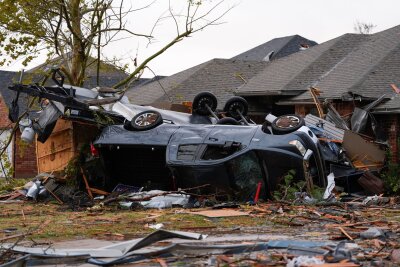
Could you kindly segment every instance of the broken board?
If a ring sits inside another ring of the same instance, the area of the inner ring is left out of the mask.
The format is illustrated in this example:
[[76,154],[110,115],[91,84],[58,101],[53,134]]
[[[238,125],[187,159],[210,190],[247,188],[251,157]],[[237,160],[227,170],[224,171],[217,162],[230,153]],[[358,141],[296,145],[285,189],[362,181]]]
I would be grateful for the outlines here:
[[360,163],[355,167],[360,167],[364,166],[370,170],[374,170],[378,169],[382,167],[385,160],[386,152],[384,149],[382,149],[376,144],[366,140],[358,134],[351,131],[345,131],[343,142],[342,144],[346,152],[346,155],[350,158],[353,163],[356,162]]
[[192,212],[188,212],[189,214],[198,215],[204,216],[210,218],[228,217],[247,216],[250,214],[248,212],[244,212],[231,209],[218,209],[216,210],[207,210]]

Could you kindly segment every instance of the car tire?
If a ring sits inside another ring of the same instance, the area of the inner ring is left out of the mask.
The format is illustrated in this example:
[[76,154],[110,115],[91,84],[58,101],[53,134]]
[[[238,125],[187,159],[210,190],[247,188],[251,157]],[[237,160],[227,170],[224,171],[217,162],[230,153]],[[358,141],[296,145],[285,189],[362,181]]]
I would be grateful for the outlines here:
[[239,112],[244,116],[246,116],[248,112],[248,103],[244,98],[237,96],[233,96],[235,97],[231,97],[226,103],[224,107],[224,111],[230,116],[236,119],[241,119],[241,117],[237,111],[241,111]]
[[209,111],[206,107],[207,104],[213,112],[214,111],[215,111],[218,103],[215,95],[209,92],[201,92],[195,96],[192,106],[192,114],[195,115],[199,115],[206,116],[211,115]]
[[152,129],[156,127],[161,124],[162,124],[163,120],[163,119],[160,113],[156,111],[152,110],[149,110],[138,113],[132,119],[130,123],[130,128],[135,131],[143,131]]
[[271,125],[274,134],[284,134],[292,132],[297,130],[306,124],[303,118],[297,115],[293,114],[289,114],[287,115],[283,115],[276,118]]
[[215,124],[222,125],[237,125],[241,124],[235,119],[230,117],[225,117],[221,119]]

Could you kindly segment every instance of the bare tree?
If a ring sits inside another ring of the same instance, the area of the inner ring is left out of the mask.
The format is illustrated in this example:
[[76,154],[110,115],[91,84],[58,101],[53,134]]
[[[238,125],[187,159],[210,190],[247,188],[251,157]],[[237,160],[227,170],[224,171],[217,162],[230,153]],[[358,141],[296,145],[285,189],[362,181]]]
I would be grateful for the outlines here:
[[[87,67],[94,62],[90,58],[97,58],[98,70],[102,49],[113,42],[123,38],[135,37],[140,38],[147,38],[150,43],[154,39],[153,32],[147,34],[131,30],[132,26],[128,23],[132,13],[139,12],[156,4],[156,0],[149,0],[147,4],[140,7],[133,7],[131,1],[117,0],[2,0],[0,6],[0,63],[6,64],[25,56],[23,63],[27,64],[42,51],[47,51],[49,59],[56,57],[60,58],[61,69],[71,84],[81,86],[86,78]],[[161,21],[170,20],[174,21],[177,31],[177,35],[159,51],[145,60],[137,66],[127,80],[118,83],[117,87],[124,85],[143,71],[147,63],[184,38],[208,26],[215,25],[230,8],[220,11],[223,0],[210,7],[204,4],[208,0],[182,0],[177,2],[186,4],[186,12],[174,13],[170,2],[168,16],[163,16],[158,19],[155,26]],[[208,10],[202,10],[204,6]]]
[[[146,67],[149,62],[177,43],[197,32],[202,30],[207,27],[221,24],[220,23],[220,19],[228,12],[232,9],[232,7],[225,9],[212,17],[211,16],[220,6],[224,1],[222,0],[210,8],[204,11],[201,10],[202,1],[189,0],[187,5],[185,14],[175,13],[171,5],[171,0],[169,0],[169,7],[167,15],[159,17],[154,26],[150,34],[151,35],[153,34],[154,30],[160,22],[170,19],[172,19],[175,25],[176,31],[176,36],[158,51],[146,59],[125,79],[117,84],[113,87],[117,88],[125,86],[142,72]],[[153,40],[149,37],[149,43]]]
[[[159,24],[168,20],[172,22],[176,30],[176,35],[160,49],[139,64],[134,63],[135,69],[125,79],[117,83],[114,88],[124,87],[123,92],[127,90],[131,82],[140,77],[149,62],[166,51],[171,47],[185,38],[210,26],[219,25],[222,17],[234,7],[222,7],[223,0],[216,2],[204,0],[181,0],[185,5],[184,12],[175,12],[170,1],[168,10],[156,20],[150,33],[146,34],[131,30],[128,26],[128,15],[150,7],[155,4],[156,0],[151,0],[148,4],[134,9],[129,1],[117,0],[1,0],[0,4],[0,65],[9,64],[24,57],[23,63],[27,64],[43,51],[47,51],[48,60],[57,58],[61,69],[71,84],[81,86],[85,79],[88,66],[97,62],[97,72],[99,76],[100,60],[103,49],[112,42],[131,37],[146,38],[150,44],[154,39],[153,33]],[[22,114],[16,122],[9,139],[4,146],[0,147],[0,156],[5,153],[18,126],[18,122],[26,114]],[[204,1],[209,3],[211,5],[204,5]],[[32,106],[33,100],[29,105],[28,109]],[[91,57],[97,59],[91,61]]]
[[371,34],[373,30],[377,25],[370,23],[361,22],[357,20],[355,24],[354,25],[354,30],[356,33],[365,34]]

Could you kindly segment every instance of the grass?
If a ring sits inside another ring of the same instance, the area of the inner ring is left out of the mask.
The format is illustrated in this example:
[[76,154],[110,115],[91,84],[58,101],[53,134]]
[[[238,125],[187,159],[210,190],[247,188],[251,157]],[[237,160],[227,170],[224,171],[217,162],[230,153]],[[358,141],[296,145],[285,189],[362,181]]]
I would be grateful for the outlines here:
[[148,227],[151,224],[163,223],[165,228],[172,230],[198,231],[214,229],[226,229],[246,226],[246,227],[263,225],[266,221],[265,218],[260,218],[247,216],[223,218],[216,218],[210,219],[202,216],[182,213],[176,213],[179,209],[134,211],[126,210],[122,210],[115,207],[107,207],[100,212],[94,213],[86,211],[77,212],[66,210],[63,207],[53,203],[43,204],[44,203],[23,202],[22,204],[18,203],[0,203],[0,239],[2,237],[1,231],[11,228],[16,228],[15,233],[27,232],[37,229],[30,237],[39,240],[51,239],[51,241],[88,238],[113,239],[113,238],[122,239],[142,236],[155,230]]
[[[117,206],[107,206],[99,211],[93,212],[86,210],[77,212],[70,209],[66,206],[60,206],[54,201],[45,203],[41,202],[36,203],[32,201],[23,201],[16,203],[0,203],[0,239],[6,236],[33,231],[31,238],[37,241],[55,241],[90,238],[124,240],[143,236],[153,231],[148,225],[162,223],[165,229],[197,232],[208,234],[228,233],[234,229],[239,228],[273,234],[291,234],[295,236],[297,231],[322,231],[323,226],[319,220],[313,221],[303,221],[303,228],[289,225],[298,219],[300,214],[305,214],[302,206],[291,206],[282,214],[275,212],[282,205],[278,203],[265,204],[258,207],[245,205],[241,206],[240,210],[250,212],[249,216],[218,218],[209,218],[198,215],[188,214],[189,209],[143,210],[127,210],[121,209]],[[400,213],[398,209],[366,209],[358,209],[358,216],[370,220],[382,219],[391,221],[395,224],[400,222]],[[14,179],[9,182],[0,181],[0,193],[25,184],[28,180]],[[316,207],[308,206],[307,209],[319,209]],[[257,213],[261,210],[266,212]]]
[[24,186],[27,182],[31,180],[32,179],[17,179],[13,178],[8,180],[5,178],[0,177],[0,194],[4,194],[8,192],[12,192],[14,188]]
[[[36,230],[31,236],[34,240],[49,240],[53,241],[90,238],[105,239],[128,239],[143,236],[153,231],[148,225],[162,223],[165,229],[199,232],[207,234],[211,233],[228,232],[235,228],[258,228],[262,232],[287,234],[303,227],[292,227],[284,223],[291,219],[286,216],[297,217],[291,212],[287,212],[285,216],[275,214],[258,216],[254,215],[237,217],[215,218],[209,218],[197,215],[181,213],[189,210],[176,209],[158,210],[142,210],[136,211],[122,210],[115,206],[107,207],[99,212],[82,211],[78,212],[69,210],[64,207],[54,203],[46,203],[24,202],[20,203],[0,203],[0,238],[6,236],[5,230],[15,228],[14,234]],[[379,219],[383,215],[385,219],[398,222],[400,213],[396,210],[367,210],[360,213],[362,217],[372,220]],[[244,205],[241,209],[245,211],[251,211],[251,207]],[[318,222],[314,227],[318,228]]]

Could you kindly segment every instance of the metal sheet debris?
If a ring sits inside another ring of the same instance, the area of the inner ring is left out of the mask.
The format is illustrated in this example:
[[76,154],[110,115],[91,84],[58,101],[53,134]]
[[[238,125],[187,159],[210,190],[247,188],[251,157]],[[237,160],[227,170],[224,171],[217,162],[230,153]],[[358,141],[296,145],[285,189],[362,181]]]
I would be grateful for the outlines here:
[[150,245],[156,242],[168,239],[175,238],[198,240],[205,239],[206,235],[188,232],[176,231],[158,230],[143,238],[137,239],[110,245],[101,248],[91,249],[58,249],[49,247],[43,248],[32,248],[20,246],[8,245],[0,245],[0,248],[7,249],[11,249],[18,252],[28,253],[34,255],[50,255],[58,257],[81,256],[90,255],[88,256],[99,258],[105,258],[120,257],[126,255],[127,253],[135,251]]

